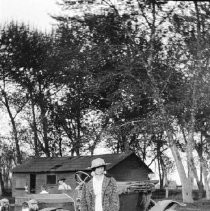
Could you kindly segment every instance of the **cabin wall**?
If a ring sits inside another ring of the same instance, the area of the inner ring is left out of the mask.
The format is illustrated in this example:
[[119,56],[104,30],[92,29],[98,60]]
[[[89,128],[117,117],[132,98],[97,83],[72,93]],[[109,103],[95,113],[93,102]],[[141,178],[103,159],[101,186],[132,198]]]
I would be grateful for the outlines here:
[[117,181],[137,181],[148,180],[148,170],[144,164],[142,163],[144,162],[139,162],[139,159],[135,156],[131,156],[126,159],[111,169],[108,173],[114,177]]
[[74,177],[74,173],[68,172],[70,173],[56,173],[56,184],[53,185],[47,184],[47,175],[49,175],[49,173],[47,174],[38,174],[37,176],[36,185],[37,189],[36,187],[36,193],[39,193],[41,191],[41,187],[42,185],[46,185],[47,187],[48,192],[53,194],[54,193],[60,193],[60,191],[58,189],[58,180],[59,178],[63,178],[63,177],[67,180],[64,182],[71,186],[72,189],[75,189],[76,185],[76,183]]
[[30,187],[29,188],[30,182],[30,175],[21,173],[22,174],[13,174],[12,179],[12,195],[13,197],[20,196],[25,196],[27,194],[25,187],[26,186],[28,186],[29,189]]
[[[72,190],[74,190],[76,186],[76,182],[74,176],[74,172],[70,172],[68,173],[38,173],[36,174],[36,178],[35,193],[40,193],[42,184],[43,185],[46,185],[47,187],[48,192],[52,194],[60,193],[62,192],[58,190],[58,179],[63,177],[66,178],[66,183],[71,186]],[[12,196],[15,197],[20,197],[28,195],[26,194],[30,194],[30,174],[24,174],[20,173],[16,174],[14,172],[12,179]],[[51,175],[50,174],[56,175],[56,184],[47,184],[47,175]],[[25,186],[27,185],[28,187],[28,193],[25,190]]]

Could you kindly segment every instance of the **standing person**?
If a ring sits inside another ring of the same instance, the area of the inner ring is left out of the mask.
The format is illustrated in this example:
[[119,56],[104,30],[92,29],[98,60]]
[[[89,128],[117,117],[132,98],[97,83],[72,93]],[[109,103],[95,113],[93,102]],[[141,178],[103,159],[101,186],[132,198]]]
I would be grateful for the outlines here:
[[103,159],[99,158],[92,160],[91,167],[92,171],[91,175],[93,176],[91,180],[86,184],[84,184],[82,192],[81,201],[81,211],[119,211],[119,197],[117,191],[117,186],[116,181],[113,177],[109,177],[105,176],[105,168],[107,164]]
[[66,190],[71,190],[71,186],[66,184],[65,181],[67,179],[64,178],[62,178],[58,180],[58,190],[63,190],[61,191]]

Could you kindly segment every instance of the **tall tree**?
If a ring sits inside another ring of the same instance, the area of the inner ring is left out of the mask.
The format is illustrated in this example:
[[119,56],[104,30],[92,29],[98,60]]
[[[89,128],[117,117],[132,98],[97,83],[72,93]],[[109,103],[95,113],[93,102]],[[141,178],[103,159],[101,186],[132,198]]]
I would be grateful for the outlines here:
[[[7,77],[12,81],[22,87],[28,99],[31,104],[31,108],[33,121],[34,142],[35,148],[35,154],[38,155],[40,149],[48,156],[50,156],[49,146],[48,129],[48,124],[47,115],[49,104],[50,92],[55,86],[55,78],[59,76],[59,73],[56,68],[57,67],[54,62],[52,50],[53,42],[52,36],[45,35],[36,31],[31,31],[27,26],[21,25],[11,23],[8,27],[5,27],[4,32],[1,37],[2,46],[6,46],[7,55],[9,55],[10,63],[7,63],[7,67],[2,71],[6,72]],[[38,111],[39,113],[38,117],[40,122],[39,123],[40,130],[42,134],[38,134],[38,125],[36,116]]]
[[186,99],[183,110],[183,114],[181,124],[184,129],[185,127],[185,138],[187,146],[188,151],[188,162],[191,175],[195,178],[200,191],[200,195],[201,197],[203,192],[202,173],[202,167],[201,169],[200,179],[196,167],[194,163],[192,151],[196,149],[200,158],[201,162],[201,166],[205,166],[205,161],[203,159],[202,152],[205,146],[205,145],[201,138],[200,141],[196,141],[196,133],[206,134],[204,131],[208,128],[202,127],[198,127],[201,122],[205,122],[205,118],[203,121],[199,118],[200,114],[207,111],[207,107],[209,95],[209,75],[208,71],[209,67],[209,40],[209,15],[208,11],[209,7],[209,3],[200,3],[195,1],[191,3],[191,8],[189,5],[181,4],[187,11],[188,9],[188,14],[174,14],[174,21],[177,33],[181,34],[184,43],[182,43],[182,50],[180,49],[182,53],[181,63],[183,68],[185,69],[185,73],[188,77],[189,86],[188,87],[188,95],[186,95]]

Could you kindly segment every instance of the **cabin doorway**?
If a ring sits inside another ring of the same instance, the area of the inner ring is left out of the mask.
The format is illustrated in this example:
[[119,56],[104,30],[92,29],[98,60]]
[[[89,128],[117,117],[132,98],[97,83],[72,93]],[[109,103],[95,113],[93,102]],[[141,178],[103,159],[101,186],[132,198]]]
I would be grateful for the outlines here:
[[36,174],[30,174],[30,193],[35,193],[36,187]]

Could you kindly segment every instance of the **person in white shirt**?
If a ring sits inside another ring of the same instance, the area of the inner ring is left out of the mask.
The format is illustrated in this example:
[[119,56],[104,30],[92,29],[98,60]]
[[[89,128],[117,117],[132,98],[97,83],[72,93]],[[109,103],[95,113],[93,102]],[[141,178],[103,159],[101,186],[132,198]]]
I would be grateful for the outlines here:
[[66,184],[65,181],[66,179],[64,178],[60,178],[58,181],[59,187],[58,185],[58,190],[63,190],[61,191],[66,190],[71,190],[71,186]]
[[91,165],[92,173],[91,172],[92,178],[88,183],[84,184],[82,192],[81,201],[81,211],[119,211],[119,197],[117,189],[117,185],[116,180],[112,177],[108,177],[105,173],[105,168],[107,164],[102,158],[98,158],[93,160]]
[[40,194],[48,194],[49,192],[48,193],[46,185],[42,185],[41,187],[41,191]]

